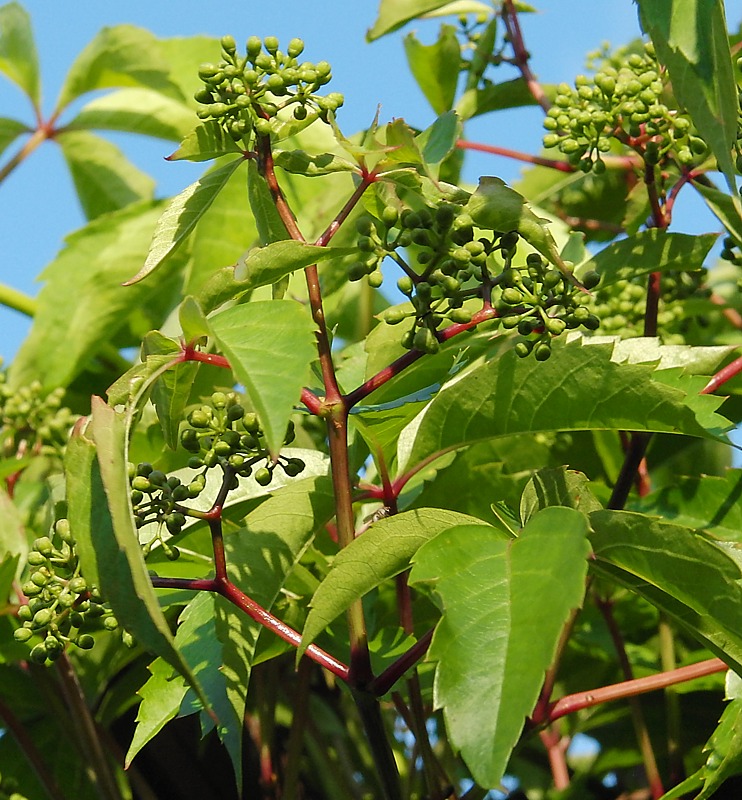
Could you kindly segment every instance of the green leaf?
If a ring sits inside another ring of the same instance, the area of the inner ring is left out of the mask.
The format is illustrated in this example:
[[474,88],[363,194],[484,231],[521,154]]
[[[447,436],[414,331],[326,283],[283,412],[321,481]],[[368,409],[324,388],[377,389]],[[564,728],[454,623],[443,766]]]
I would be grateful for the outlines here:
[[731,196],[713,188],[705,186],[699,183],[692,184],[703,198],[710,209],[725,227],[727,231],[738,243],[742,243],[742,213],[739,209],[736,202]]
[[265,178],[260,173],[255,162],[251,159],[248,163],[248,179],[247,177],[249,203],[254,217],[261,244],[266,245],[278,241],[288,239],[289,235],[283,222],[277,210]]
[[259,416],[269,449],[274,456],[280,451],[294,404],[299,401],[302,388],[311,381],[311,361],[316,357],[314,324],[307,310],[293,300],[277,300],[248,303],[230,308],[215,315],[209,322],[218,345],[230,361],[236,377],[244,386]]
[[373,26],[366,34],[368,41],[372,41],[396,30],[411,20],[447,5],[450,0],[381,0],[377,18]]
[[142,267],[135,276],[123,284],[129,286],[142,280],[162,265],[165,260],[182,244],[211,205],[217,195],[224,187],[233,173],[243,162],[242,157],[229,162],[214,170],[208,172],[201,178],[186,188],[170,202],[157,223],[148,255]]
[[[538,104],[528,88],[527,82],[521,77],[494,84],[487,85],[483,88],[469,88],[461,96],[456,104],[455,109],[465,121],[480,115],[496,111],[534,105]],[[550,85],[541,85],[548,97],[556,94],[554,87]]]
[[176,717],[181,704],[187,692],[187,685],[181,676],[173,673],[172,667],[161,658],[157,658],[148,666],[151,676],[137,692],[141,699],[136,718],[136,727],[125,758],[125,765],[127,769],[139,751],[163,729],[167,723]]
[[[194,362],[181,362],[175,364],[157,379],[152,389],[151,398],[163,431],[165,442],[172,450],[177,449],[179,426],[190,398],[192,388],[199,365]],[[156,331],[148,333],[143,342],[142,353],[144,358],[153,355],[167,355],[174,359],[181,351],[180,344]]]
[[6,552],[3,556],[0,556],[0,608],[4,608],[8,604],[10,596],[13,591],[13,585],[19,573],[20,554],[12,555]]
[[562,259],[548,227],[549,220],[537,216],[529,207],[524,197],[496,177],[482,177],[479,181],[479,186],[467,204],[466,209],[477,226],[490,230],[502,232],[516,231],[533,247],[566,275],[571,275],[571,271]]
[[65,247],[40,276],[45,282],[38,298],[38,307],[30,334],[23,343],[9,371],[10,383],[16,387],[37,379],[41,381],[45,390],[68,385],[126,324],[129,316],[135,309],[140,313],[147,303],[160,297],[166,282],[181,266],[176,260],[161,274],[161,280],[148,285],[125,288],[120,284],[143,263],[155,224],[162,210],[162,204],[145,203],[134,205],[95,220],[66,238]]
[[421,154],[427,172],[437,179],[440,165],[455,149],[458,140],[461,134],[461,121],[455,112],[448,111],[437,118],[435,122],[425,130],[415,137],[415,142]]
[[668,614],[713,652],[739,672],[742,668],[742,571],[736,559],[716,543],[691,529],[653,519],[643,514],[611,511],[598,511],[590,515],[591,535],[595,558],[591,565],[600,573],[631,589]]
[[588,526],[584,515],[569,508],[549,508],[536,513],[515,540],[504,539],[501,532],[486,526],[458,526],[440,534],[417,552],[410,577],[411,584],[430,583],[444,613],[435,631],[426,659],[437,662],[434,686],[434,706],[442,709],[452,746],[460,751],[475,780],[483,787],[498,787],[526,719],[536,704],[546,671],[553,659],[561,632],[572,611],[582,604],[589,551]]
[[65,128],[65,130],[75,130],[84,129],[121,131],[149,136],[170,141],[179,141],[193,126],[195,116],[193,110],[184,104],[154,90],[143,88],[125,88],[94,99],[86,104]]
[[96,555],[101,591],[110,603],[115,615],[144,648],[163,658],[181,674],[196,691],[206,708],[207,701],[191,668],[177,648],[150,581],[134,524],[129,501],[130,488],[127,473],[127,453],[126,430],[123,416],[105,404],[102,399],[94,397],[92,401],[92,413],[87,431],[95,445],[101,481],[109,510],[113,536],[108,535],[108,530],[92,530],[91,536]]
[[707,531],[726,541],[742,542],[742,471],[730,470],[722,477],[707,475],[700,477],[689,477],[677,476],[672,485],[667,486],[645,497],[636,509],[653,516],[660,516],[682,526]]
[[258,243],[257,226],[249,208],[246,183],[242,171],[237,170],[216,197],[208,213],[203,216],[193,231],[189,243],[191,257],[186,275],[184,293],[195,295],[208,280],[222,267],[235,264],[250,248]]
[[297,649],[297,660],[322,631],[354,602],[384,582],[409,568],[412,557],[422,545],[442,532],[458,525],[474,525],[481,522],[474,517],[442,509],[423,508],[402,513],[376,522],[366,531],[335,556],[329,572],[314,594],[310,606],[310,611],[303,630],[301,646]]
[[97,557],[93,541],[93,535],[114,540],[114,536],[111,517],[108,507],[96,454],[95,444],[86,433],[81,423],[77,424],[67,445],[64,458],[67,502],[67,517],[76,540],[76,546],[83,575],[90,584],[100,586]]
[[40,90],[38,58],[32,30],[30,17],[26,11],[19,3],[12,2],[0,7],[0,71],[21,88],[31,101],[35,109],[40,107]]
[[290,173],[304,175],[310,177],[321,176],[337,172],[357,172],[358,168],[352,163],[332,153],[324,153],[312,155],[303,150],[298,149],[294,150],[275,150],[273,154],[275,165]]
[[522,524],[525,524],[542,509],[555,506],[572,508],[586,514],[601,509],[601,505],[590,491],[588,478],[582,473],[562,467],[558,469],[541,469],[533,476],[524,489],[520,504],[520,516]]
[[433,18],[450,15],[471,14],[489,14],[493,11],[491,5],[475,0],[453,0],[438,8],[421,15],[424,18]]
[[56,137],[69,168],[83,211],[88,219],[92,219],[141,200],[151,200],[154,194],[155,182],[150,176],[136,168],[115,145],[86,131],[74,131],[60,134]]
[[715,439],[724,420],[716,415],[713,430],[706,430],[689,405],[699,402],[712,411],[719,406],[718,398],[708,405],[708,396],[690,396],[682,389],[664,384],[661,371],[645,365],[617,364],[612,358],[612,346],[603,344],[589,344],[587,340],[576,340],[562,344],[555,343],[552,357],[544,363],[519,358],[510,350],[494,361],[479,365],[446,385],[401,436],[399,446],[401,470],[438,451],[453,449],[488,438],[516,433],[562,430],[643,430],[684,434]]
[[30,133],[31,129],[25,124],[14,119],[4,117],[0,117],[0,155],[13,143],[18,136],[24,133]]
[[693,235],[667,232],[656,228],[651,228],[611,244],[581,263],[574,271],[578,277],[589,270],[595,270],[601,274],[601,287],[656,271],[672,271],[676,270],[693,271],[701,269],[704,260],[717,239],[717,234],[707,234]]
[[426,98],[437,115],[441,115],[452,108],[455,97],[459,74],[461,58],[461,50],[456,34],[456,27],[442,24],[437,42],[428,46],[422,44],[417,38],[414,32],[407,35],[404,40],[404,46],[409,68]]
[[169,79],[169,66],[154,35],[147,31],[130,25],[120,25],[113,27],[104,27],[79,55],[68,72],[55,107],[56,112],[62,110],[73,100],[90,91],[114,87],[146,87],[182,100],[181,92]]
[[734,700],[727,705],[717,727],[704,748],[704,752],[708,753],[707,759],[703,769],[703,776],[704,782],[702,791],[696,796],[694,800],[709,800],[726,779],[742,772],[742,700]]
[[687,109],[700,134],[716,157],[719,169],[724,174],[731,192],[735,194],[737,204],[735,169],[731,153],[737,131],[738,96],[729,44],[723,0],[638,0],[644,27],[652,38],[659,61],[667,67],[675,97]]
[[[165,159],[169,161],[187,160],[197,162],[211,160],[226,155],[239,153],[241,150],[233,139],[226,134],[222,126],[215,120],[210,120],[199,125],[187,134],[176,151]],[[191,115],[191,125],[193,120]]]

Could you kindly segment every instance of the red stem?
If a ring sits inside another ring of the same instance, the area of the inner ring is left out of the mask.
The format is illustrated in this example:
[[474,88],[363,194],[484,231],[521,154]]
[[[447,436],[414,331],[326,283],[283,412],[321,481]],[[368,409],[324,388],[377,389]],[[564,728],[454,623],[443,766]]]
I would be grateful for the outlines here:
[[517,13],[512,0],[504,0],[502,11],[502,15],[514,53],[515,61],[522,75],[533,98],[542,108],[546,112],[550,109],[551,103],[545,94],[540,84],[530,69],[529,62],[530,55],[526,49]]
[[654,691],[702,677],[720,672],[728,668],[726,663],[716,657],[702,662],[655,675],[636,679],[588,691],[565,696],[553,704],[548,714],[548,721],[550,722],[572,713],[607,702],[626,698]]

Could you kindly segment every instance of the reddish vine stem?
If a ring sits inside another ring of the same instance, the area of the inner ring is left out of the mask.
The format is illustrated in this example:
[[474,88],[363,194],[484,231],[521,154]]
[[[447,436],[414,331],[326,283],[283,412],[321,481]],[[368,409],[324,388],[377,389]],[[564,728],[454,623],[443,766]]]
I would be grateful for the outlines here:
[[517,13],[512,0],[503,0],[502,15],[514,53],[514,60],[522,75],[533,98],[542,108],[546,112],[550,109],[551,105],[535,75],[531,71],[529,64],[530,55],[526,49]]
[[[152,577],[151,581],[154,588],[173,588],[200,591],[209,591],[221,595],[238,607],[254,620],[293,646],[298,647],[301,642],[301,634],[273,615],[244,593],[230,581],[180,579],[174,578]],[[315,645],[309,645],[305,652],[307,657],[311,659],[345,682],[349,682],[349,668],[333,656]]]
[[727,664],[716,657],[699,663],[679,668],[675,670],[611,685],[588,691],[565,696],[554,703],[548,714],[549,721],[553,721],[569,714],[604,703],[639,695],[690,681],[694,679],[717,673],[727,669]]
[[25,727],[6,703],[0,698],[0,717],[5,727],[14,738],[19,748],[33,769],[36,776],[51,800],[65,800],[65,797],[47,766],[42,756]]
[[539,732],[539,736],[546,750],[548,758],[555,790],[566,790],[570,785],[570,779],[568,766],[566,760],[566,750],[564,738],[551,726]]

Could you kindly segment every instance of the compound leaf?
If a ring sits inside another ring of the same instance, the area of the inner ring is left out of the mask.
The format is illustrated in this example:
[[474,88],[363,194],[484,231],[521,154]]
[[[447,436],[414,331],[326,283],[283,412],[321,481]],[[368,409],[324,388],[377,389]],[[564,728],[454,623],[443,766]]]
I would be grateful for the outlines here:
[[209,320],[215,339],[230,362],[236,377],[244,385],[259,416],[269,449],[275,455],[280,451],[294,404],[299,401],[302,388],[310,382],[312,361],[316,354],[314,323],[304,307],[292,300],[274,300],[249,303],[232,307],[217,314]]
[[535,513],[516,539],[505,539],[499,530],[481,525],[458,526],[443,532],[419,549],[413,560],[410,584],[430,583],[444,613],[436,628],[427,658],[437,663],[434,686],[435,707],[442,708],[451,743],[462,755],[477,782],[484,787],[497,787],[528,715],[534,709],[546,670],[552,662],[561,631],[571,612],[582,604],[589,551],[587,518],[573,509],[553,507]]
[[736,699],[727,705],[717,727],[704,748],[704,752],[708,753],[706,763],[702,769],[703,781],[703,788],[694,800],[709,800],[726,779],[742,772],[742,700]]
[[376,522],[361,536],[355,539],[335,557],[329,572],[314,594],[302,635],[302,641],[297,653],[297,660],[325,628],[354,602],[382,583],[409,568],[411,558],[423,544],[443,531],[458,525],[475,525],[481,521],[473,517],[443,509],[422,508],[409,511]]

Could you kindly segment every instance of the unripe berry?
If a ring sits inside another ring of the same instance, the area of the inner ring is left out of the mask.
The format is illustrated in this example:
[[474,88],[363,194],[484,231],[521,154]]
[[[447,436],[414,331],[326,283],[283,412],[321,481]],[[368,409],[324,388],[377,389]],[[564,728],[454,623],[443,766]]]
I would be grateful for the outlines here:
[[542,362],[548,360],[551,355],[551,348],[549,344],[542,342],[534,347],[534,356],[537,360]]
[[267,485],[271,482],[272,478],[272,474],[270,470],[266,467],[262,467],[255,471],[254,477],[256,482],[263,486]]
[[601,278],[600,274],[597,271],[591,270],[582,275],[581,281],[586,289],[590,290],[595,288],[599,285]]
[[414,336],[413,343],[414,348],[428,354],[433,354],[437,352],[440,346],[438,340],[430,329],[426,326],[418,329]]
[[33,647],[30,653],[30,658],[34,663],[39,664],[45,664],[47,657],[47,653],[45,645],[43,643],[39,643]]
[[86,650],[92,649],[95,643],[94,637],[88,634],[83,634],[78,637],[75,643],[79,648]]

